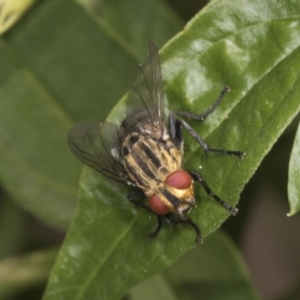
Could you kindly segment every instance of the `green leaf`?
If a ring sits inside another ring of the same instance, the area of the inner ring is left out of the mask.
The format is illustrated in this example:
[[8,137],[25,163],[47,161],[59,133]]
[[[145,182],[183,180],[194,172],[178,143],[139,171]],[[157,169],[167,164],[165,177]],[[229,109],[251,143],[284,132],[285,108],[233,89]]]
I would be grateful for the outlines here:
[[0,253],[0,260],[12,254],[13,253],[17,253],[20,249],[25,236],[27,236],[26,225],[27,215],[5,194],[0,189],[0,246],[1,244]]
[[171,289],[173,288],[165,277],[165,276],[161,274],[158,274],[153,277],[139,284],[132,289],[131,290],[128,295],[130,300],[137,300],[141,299],[146,300],[154,300],[152,299],[161,300],[176,300],[178,299],[175,293],[176,292]]
[[250,276],[245,262],[240,252],[234,243],[222,232],[218,231],[207,239],[202,247],[197,247],[178,260],[173,266],[165,271],[166,276],[173,287],[176,293],[178,299],[196,299],[198,294],[204,299],[220,299],[224,300],[229,299],[260,299],[255,289],[253,288]]
[[187,300],[198,299],[201,295],[201,299],[220,299],[224,300],[229,299],[242,299],[247,300],[260,299],[256,292],[252,286],[250,276],[244,261],[238,249],[224,233],[219,231],[209,237],[201,247],[197,247],[186,254],[182,257],[172,266],[166,270],[163,274],[159,274],[146,281],[139,284],[130,291],[129,295],[131,300],[140,299],[148,300],[153,299],[160,299],[171,300],[176,299]]
[[[232,204],[236,204],[242,189],[257,168],[259,164],[283,131],[300,109],[300,83],[299,79],[300,55],[300,21],[300,6],[293,1],[234,1],[213,1],[188,24],[185,29],[163,48],[161,56],[168,110],[187,110],[195,112],[201,112],[211,105],[218,96],[224,85],[230,86],[231,90],[219,107],[204,123],[189,122],[211,147],[242,150],[247,153],[243,162],[235,158],[206,154],[186,133],[185,138],[187,148],[184,167],[200,171],[213,190],[225,200]],[[154,241],[149,240],[147,234],[155,228],[156,218],[130,205],[126,199],[127,188],[108,180],[86,167],[82,175],[80,185],[80,198],[75,217],[52,273],[44,299],[56,299],[60,297],[67,299],[117,299],[138,282],[146,279],[169,266],[194,245],[195,233],[189,226],[166,226]],[[189,215],[200,227],[205,237],[217,229],[228,216],[227,212],[196,184],[197,207]],[[110,120],[119,121],[123,118],[124,99],[115,108],[109,116]]]
[[299,187],[300,177],[300,160],[299,162],[300,156],[300,126],[299,124],[297,131],[293,146],[293,147],[289,164],[288,183],[288,195],[290,207],[290,211],[287,216],[291,216],[299,212],[300,208],[300,191]]
[[[48,92],[38,81],[33,74],[20,63],[11,52],[5,42],[0,41],[0,48],[1,54],[0,63],[5,71],[0,74],[1,87],[0,92],[0,109],[1,113],[0,124],[1,139],[0,146],[2,161],[0,165],[0,176],[3,185],[13,197],[19,203],[39,216],[57,225],[67,225],[72,216],[76,198],[76,190],[75,186],[76,180],[75,174],[70,174],[65,164],[71,166],[71,170],[79,172],[80,167],[75,165],[68,153],[68,149],[65,140],[67,131],[72,122],[64,115]],[[60,155],[51,155],[58,152]]]
[[[137,60],[112,31],[109,19],[104,25],[96,21],[78,5],[72,1],[53,0],[39,2],[22,20],[0,39],[0,63],[1,67],[0,78],[0,153],[2,160],[0,166],[0,179],[3,186],[18,203],[42,219],[58,227],[67,227],[73,215],[77,198],[78,182],[82,166],[72,155],[67,144],[67,133],[73,123],[86,120],[103,120],[112,107],[125,92],[129,83],[129,73]],[[160,41],[165,40],[177,31],[177,27],[166,19],[160,32],[155,30],[154,37],[160,36]],[[135,7],[147,11],[149,1],[140,1]],[[159,6],[151,3],[151,11],[162,10]],[[143,32],[143,23],[141,19],[137,25]],[[151,27],[151,19],[146,26]]]
[[144,54],[147,49],[147,44],[145,43],[145,39],[151,38],[159,48],[166,42],[166,37],[170,38],[184,25],[182,21],[170,8],[165,5],[163,1],[155,0],[150,1],[132,0],[128,1],[110,0],[76,0],[82,3],[101,26],[117,39],[122,46],[140,60],[144,60]]

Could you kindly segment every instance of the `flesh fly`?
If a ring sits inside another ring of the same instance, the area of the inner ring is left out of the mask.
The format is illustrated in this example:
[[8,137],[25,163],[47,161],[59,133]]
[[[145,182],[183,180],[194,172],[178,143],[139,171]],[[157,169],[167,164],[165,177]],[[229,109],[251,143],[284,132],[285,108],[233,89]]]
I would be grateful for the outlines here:
[[[76,157],[84,163],[107,177],[123,183],[133,188],[128,195],[128,200],[139,207],[152,212],[157,215],[157,226],[154,231],[149,234],[150,238],[154,238],[162,228],[163,215],[168,223],[187,223],[196,231],[196,243],[202,243],[201,233],[198,226],[191,218],[186,215],[195,205],[195,199],[193,186],[194,182],[200,182],[206,192],[216,200],[234,216],[238,210],[225,202],[211,190],[200,174],[196,172],[183,170],[182,163],[184,153],[182,127],[187,130],[206,152],[211,152],[243,158],[245,152],[215,149],[208,146],[205,142],[189,124],[178,116],[200,121],[204,121],[209,114],[218,106],[229,88],[225,87],[215,102],[204,112],[200,114],[196,114],[189,112],[170,112],[167,122],[164,112],[164,94],[160,61],[158,51],[155,45],[149,40],[149,54],[147,59],[139,68],[139,74],[128,95],[126,107],[126,117],[120,126],[109,122],[99,123],[85,123],[76,125],[70,130],[68,138],[69,146]],[[138,200],[142,194],[147,198],[147,202]]]

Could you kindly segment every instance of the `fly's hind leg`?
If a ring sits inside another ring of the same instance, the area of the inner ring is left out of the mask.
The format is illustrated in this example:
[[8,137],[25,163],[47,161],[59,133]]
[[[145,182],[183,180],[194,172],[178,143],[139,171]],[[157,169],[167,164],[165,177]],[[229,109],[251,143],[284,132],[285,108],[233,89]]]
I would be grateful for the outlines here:
[[192,226],[196,233],[196,238],[195,242],[199,244],[202,244],[203,242],[201,235],[201,233],[200,229],[196,223],[195,224],[191,218],[187,218],[183,220],[184,219],[172,219],[172,218],[171,214],[167,214],[165,217],[167,222],[170,224],[178,224],[187,223],[191,226]]
[[206,182],[199,173],[193,172],[194,171],[189,171],[189,172],[194,180],[200,182],[204,189],[205,189],[206,193],[212,197],[223,206],[226,210],[230,212],[231,215],[236,215],[238,211],[238,209],[232,206],[223,200],[217,195],[213,192]]
[[[135,200],[136,197],[144,195],[142,194],[144,193],[140,190],[136,189],[137,190],[131,190],[127,196],[127,199],[132,203],[137,206],[137,207],[142,208],[152,213],[154,212],[149,208],[149,206],[148,205],[139,201]],[[152,239],[156,237],[160,231],[162,227],[162,219],[160,215],[156,214],[157,218],[157,226],[155,230],[149,234],[150,239]]]
[[240,151],[236,151],[220,149],[213,148],[207,145],[207,144],[198,134],[188,123],[183,120],[178,120],[180,121],[182,125],[193,137],[201,146],[206,152],[212,152],[224,155],[228,155],[235,156],[239,157],[241,159],[244,157],[245,153],[245,152]]
[[183,116],[187,117],[187,118],[196,120],[200,121],[204,121],[209,114],[212,113],[219,104],[223,98],[225,94],[229,91],[229,87],[225,86],[217,99],[206,111],[201,114],[197,114],[189,112],[171,112],[169,118],[170,130],[170,134],[173,141],[178,144],[182,142],[182,138],[181,127],[183,126],[193,137],[200,145],[206,152],[211,152],[226,155],[236,156],[242,159],[246,152],[238,151],[226,150],[213,148],[209,146],[189,124],[182,119],[176,119],[176,115]]
[[200,114],[190,113],[192,112],[180,111],[176,112],[177,115],[184,116],[190,119],[192,119],[200,121],[204,121],[207,117],[210,113],[211,114],[220,103],[226,94],[226,93],[230,91],[230,88],[227,86],[225,86],[217,99],[207,110]]

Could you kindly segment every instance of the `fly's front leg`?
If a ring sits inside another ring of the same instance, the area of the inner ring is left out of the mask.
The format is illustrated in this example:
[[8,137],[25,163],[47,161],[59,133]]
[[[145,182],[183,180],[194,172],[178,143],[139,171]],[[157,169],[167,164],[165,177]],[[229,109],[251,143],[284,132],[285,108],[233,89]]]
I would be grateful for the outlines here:
[[144,203],[143,203],[134,199],[137,197],[142,196],[144,195],[142,191],[137,189],[133,189],[135,190],[132,190],[128,193],[127,198],[130,202],[137,206],[151,212],[153,211],[149,208],[149,206]]
[[232,206],[223,200],[217,195],[213,192],[206,182],[199,173],[193,172],[194,171],[189,171],[189,172],[194,180],[200,182],[203,187],[207,193],[223,206],[226,210],[230,212],[231,215],[236,215],[238,211],[238,209]]
[[[138,189],[134,189],[136,190],[131,190],[127,196],[127,199],[132,203],[136,205],[137,207],[142,208],[153,213],[153,212],[149,207],[149,206],[144,203],[141,202],[134,199],[137,197],[144,195],[142,191]],[[149,236],[151,239],[155,238],[160,231],[162,227],[162,219],[160,215],[156,214],[157,218],[157,226],[155,230],[149,234]]]
[[203,243],[202,237],[201,236],[201,232],[197,224],[193,222],[194,221],[190,218],[182,219],[172,219],[171,214],[167,214],[165,217],[167,222],[170,224],[178,224],[187,223],[194,228],[194,229],[196,233],[196,243],[200,244]]
[[176,112],[177,115],[184,116],[190,119],[192,119],[200,121],[204,121],[207,117],[210,113],[211,114],[220,103],[224,97],[226,93],[230,91],[230,88],[227,86],[225,86],[217,99],[207,110],[200,114],[190,113],[192,112],[180,111]]

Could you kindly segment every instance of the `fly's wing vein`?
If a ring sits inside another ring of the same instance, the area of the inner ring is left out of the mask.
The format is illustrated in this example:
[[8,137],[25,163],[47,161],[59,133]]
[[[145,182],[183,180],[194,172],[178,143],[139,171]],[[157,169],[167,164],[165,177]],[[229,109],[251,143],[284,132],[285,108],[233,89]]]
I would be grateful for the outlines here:
[[115,180],[127,183],[127,174],[124,168],[121,160],[119,156],[119,150],[120,148],[117,137],[117,125],[109,122],[102,123],[83,123],[75,125],[69,132],[68,141],[70,148],[74,155],[80,160],[92,168],[106,176]]
[[143,64],[139,65],[138,70],[137,78],[128,94],[127,103],[127,117],[139,111],[146,111],[148,116],[153,124],[159,125],[161,132],[163,132],[165,124],[164,123],[164,93],[162,81],[162,77],[160,60],[158,51],[156,47],[153,42],[149,40],[149,54],[147,60]]

